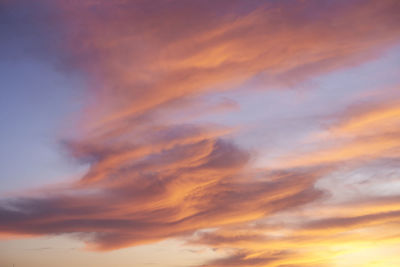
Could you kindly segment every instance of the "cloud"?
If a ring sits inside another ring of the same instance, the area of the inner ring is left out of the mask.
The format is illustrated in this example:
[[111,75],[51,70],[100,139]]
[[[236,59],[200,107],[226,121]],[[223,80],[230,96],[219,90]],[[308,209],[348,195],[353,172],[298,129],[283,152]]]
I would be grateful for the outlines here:
[[279,262],[283,258],[285,258],[292,254],[288,253],[290,252],[280,251],[273,253],[263,253],[254,257],[245,253],[241,252],[233,255],[233,256],[227,258],[216,260],[209,264],[204,266],[216,267],[229,266],[272,266],[269,264]]
[[66,192],[52,192],[50,196],[39,198],[28,198],[3,201],[0,212],[1,231],[18,234],[52,234],[77,233],[92,246],[97,249],[111,249],[129,245],[142,244],[189,233],[201,229],[254,220],[272,213],[307,203],[319,197],[321,193],[313,188],[313,184],[321,172],[293,172],[283,173],[271,180],[272,174],[266,174],[263,180],[253,180],[240,173],[248,159],[248,155],[231,144],[220,140],[214,141],[206,140],[192,144],[180,145],[153,155],[147,161],[140,158],[138,165],[130,161],[128,166],[112,166],[100,182],[78,183],[72,193]]
[[[367,156],[375,158],[389,155],[398,156],[387,152],[398,147],[398,129],[389,127],[398,117],[398,107],[384,105],[378,110],[350,113],[329,131],[335,141],[341,140],[340,146],[322,147],[304,157],[298,154],[277,171],[260,171],[252,169],[250,162],[256,155],[234,143],[233,129],[222,125],[196,122],[193,118],[241,107],[233,101],[225,100],[212,105],[207,102],[221,92],[234,89],[247,80],[257,77],[265,84],[264,88],[289,87],[330,71],[349,67],[367,61],[397,42],[400,36],[399,17],[400,6],[398,1],[217,1],[75,1],[40,1],[59,14],[55,24],[47,17],[48,23],[41,27],[58,30],[60,40],[54,48],[63,67],[80,71],[88,78],[87,105],[78,123],[77,138],[63,141],[65,148],[77,162],[89,165],[88,173],[63,189],[50,190],[39,196],[2,199],[0,203],[0,233],[20,235],[70,234],[83,240],[90,249],[108,250],[154,242],[173,237],[187,237],[201,230],[215,228],[229,232],[229,228],[271,218],[321,199],[323,192],[314,186],[317,181],[331,172],[339,160],[352,160]],[[327,242],[350,241],[347,236],[308,236],[299,234],[308,227],[313,230],[337,227],[354,228],[397,217],[397,210],[374,214],[315,220],[293,234],[282,233],[282,237],[259,233],[225,236],[205,235],[197,242],[221,248],[236,247],[236,252],[226,258],[213,261],[206,266],[322,266],[333,257],[324,251],[319,255],[296,246],[296,241],[307,247],[328,246]]]
[[316,144],[316,149],[303,152],[297,151],[291,155],[286,155],[285,161],[277,164],[277,166],[291,168],[298,166],[310,166],[324,164],[336,164],[344,162],[353,163],[376,160],[380,158],[391,158],[395,159],[399,157],[400,145],[399,141],[400,129],[400,110],[398,107],[399,99],[395,97],[389,100],[371,101],[366,103],[350,106],[346,111],[333,115],[335,122],[326,128],[312,134],[307,138],[307,142]]
[[[373,251],[378,247],[385,247],[389,250],[398,244],[400,233],[398,229],[399,217],[398,195],[394,196],[370,197],[363,199],[357,199],[340,203],[323,204],[319,198],[317,205],[312,205],[300,210],[280,213],[256,223],[250,222],[237,225],[223,227],[212,231],[199,232],[190,240],[191,244],[205,245],[220,250],[227,251],[229,255],[211,262],[203,266],[227,266],[236,264],[240,266],[328,266],[334,264],[347,264],[347,261],[341,263],[341,259],[358,251],[369,250]],[[356,257],[355,264],[366,264],[373,261],[369,257],[363,258]],[[263,257],[266,255],[279,255],[279,257]],[[391,255],[395,259],[396,255]]]
[[[376,251],[377,247],[386,247],[388,251],[398,244],[400,234],[398,230],[400,209],[398,203],[399,195],[394,188],[390,194],[378,189],[366,191],[349,184],[356,188],[350,188],[351,198],[340,198],[335,195],[346,185],[318,188],[327,191],[324,198],[317,198],[306,205],[293,210],[277,212],[273,215],[248,222],[225,226],[212,231],[198,232],[188,243],[207,246],[229,253],[225,257],[210,262],[203,266],[286,266],[327,266],[348,264],[350,256],[355,265],[365,265],[372,264],[374,258],[353,256],[364,251]],[[396,181],[398,176],[396,161],[399,157],[397,140],[399,128],[398,99],[393,97],[353,105],[331,117],[331,124],[316,134],[312,134],[317,144],[312,152],[293,154],[293,161],[286,160],[281,167],[316,167],[328,169],[327,175],[321,175],[321,179],[330,180],[332,176],[339,175],[336,181],[344,184],[353,175],[362,175],[365,168],[369,168],[369,173],[373,173],[380,182],[376,181],[372,186],[388,183],[388,186],[397,187],[393,182],[385,182],[385,173],[390,172]],[[385,262],[396,262],[396,256],[389,253]],[[387,170],[381,175],[377,170]],[[312,139],[308,138],[307,142],[312,144]],[[275,255],[270,258],[264,255]],[[348,176],[339,177],[344,174]]]
[[[133,126],[132,120],[151,114],[170,105],[175,105],[178,99],[197,97],[202,94],[229,89],[255,76],[264,77],[266,88],[276,87],[272,84],[294,84],[325,72],[363,62],[396,42],[399,36],[398,5],[396,1],[343,1],[333,4],[323,1],[283,1],[275,2],[253,1],[249,2],[235,1],[221,1],[217,4],[203,1],[157,1],[150,4],[143,1],[132,3],[125,1],[115,1],[111,4],[106,1],[60,1],[54,2],[42,1],[58,11],[60,20],[57,24],[57,31],[65,34],[57,38],[63,41],[57,48],[63,62],[71,68],[76,68],[86,73],[91,84],[90,101],[93,105],[88,108],[88,125],[113,128],[116,121]],[[46,26],[51,30],[54,23]]]
[[312,222],[308,223],[305,228],[308,229],[318,230],[319,229],[330,229],[343,228],[347,229],[363,227],[373,224],[385,223],[392,220],[397,221],[400,216],[400,210],[394,210],[396,211],[385,212],[374,214],[370,214],[361,216],[349,217],[338,217],[325,219]]

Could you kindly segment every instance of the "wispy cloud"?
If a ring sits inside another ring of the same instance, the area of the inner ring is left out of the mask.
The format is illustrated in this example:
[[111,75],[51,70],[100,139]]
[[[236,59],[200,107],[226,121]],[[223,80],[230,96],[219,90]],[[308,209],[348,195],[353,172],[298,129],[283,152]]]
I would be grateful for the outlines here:
[[[239,129],[219,123],[199,122],[197,118],[240,109],[239,103],[226,98],[210,103],[209,99],[219,93],[235,89],[244,82],[257,77],[266,89],[290,87],[328,72],[357,65],[376,57],[400,40],[399,1],[143,1],[40,1],[44,5],[57,10],[57,30],[62,42],[55,47],[64,68],[73,68],[83,73],[88,79],[87,104],[78,124],[77,137],[62,142],[71,157],[80,163],[90,165],[85,175],[64,188],[44,191],[43,195],[5,199],[0,201],[0,233],[23,235],[71,234],[86,242],[89,249],[107,250],[155,242],[168,238],[183,237],[193,243],[231,251],[230,256],[210,262],[204,266],[324,266],[341,252],[324,251],[333,244],[369,243],[363,240],[398,240],[379,232],[379,227],[399,221],[399,208],[387,205],[388,198],[376,198],[377,210],[368,210],[361,200],[347,203],[351,207],[363,207],[368,211],[359,214],[349,213],[325,217],[313,215],[317,205],[329,198],[329,194],[315,184],[340,169],[340,163],[399,157],[399,109],[397,100],[382,101],[369,105],[358,105],[334,115],[333,123],[320,132],[312,135],[313,149],[303,153],[295,151],[277,164],[274,170],[254,170],[252,163],[257,154],[241,146],[235,141],[234,134]],[[363,230],[376,226],[373,238]],[[299,215],[300,206],[312,215],[306,217]],[[288,223],[276,223],[288,216],[292,216]],[[325,206],[334,209],[336,203]],[[197,232],[206,229],[212,232]]]

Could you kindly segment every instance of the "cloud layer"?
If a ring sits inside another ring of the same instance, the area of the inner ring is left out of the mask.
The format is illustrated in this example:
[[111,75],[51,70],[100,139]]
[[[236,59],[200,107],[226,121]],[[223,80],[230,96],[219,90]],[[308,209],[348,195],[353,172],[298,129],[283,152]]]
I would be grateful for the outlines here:
[[[83,177],[62,188],[47,190],[39,196],[2,199],[0,203],[0,233],[18,235],[38,235],[70,234],[84,241],[90,249],[108,250],[182,237],[192,243],[230,251],[230,256],[210,262],[204,266],[325,266],[333,256],[317,249],[331,244],[356,243],[365,240],[396,242],[398,232],[391,237],[381,232],[380,226],[398,222],[400,211],[394,204],[398,196],[374,196],[374,203],[380,203],[376,211],[359,199],[339,204],[365,208],[365,213],[345,212],[339,216],[301,216],[298,212],[305,206],[303,213],[318,214],[318,205],[334,210],[338,204],[324,203],[330,194],[316,186],[317,182],[339,170],[343,161],[354,163],[351,168],[357,169],[366,161],[375,162],[399,159],[399,101],[385,99],[369,105],[357,105],[333,115],[335,122],[311,137],[316,146],[311,152],[289,155],[272,170],[254,169],[251,163],[258,154],[239,145],[234,136],[240,129],[219,123],[200,121],[204,117],[241,109],[234,100],[218,98],[219,93],[236,89],[245,82],[256,78],[263,90],[286,90],[327,72],[352,67],[377,57],[400,40],[400,5],[398,1],[176,1],[41,1],[43,19],[50,22],[40,27],[52,30],[59,41],[51,45],[63,70],[74,69],[84,74],[88,82],[86,107],[77,122],[76,137],[63,140],[63,145],[73,159],[90,167]],[[350,231],[372,227],[375,234]],[[15,8],[25,1],[5,4]],[[247,89],[249,94],[257,94],[256,90]],[[282,223],[287,217],[290,223]]]

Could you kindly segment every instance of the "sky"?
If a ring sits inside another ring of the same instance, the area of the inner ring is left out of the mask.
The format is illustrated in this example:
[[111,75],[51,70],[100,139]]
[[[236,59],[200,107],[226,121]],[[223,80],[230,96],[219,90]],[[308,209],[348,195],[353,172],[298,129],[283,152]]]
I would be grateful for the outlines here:
[[400,2],[396,0],[153,0],[95,0],[0,0],[0,267],[99,266],[180,267],[400,267]]

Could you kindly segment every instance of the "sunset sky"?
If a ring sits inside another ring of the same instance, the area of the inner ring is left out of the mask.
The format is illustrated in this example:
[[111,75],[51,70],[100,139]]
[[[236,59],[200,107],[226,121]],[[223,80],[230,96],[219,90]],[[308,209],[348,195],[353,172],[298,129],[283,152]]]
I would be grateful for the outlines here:
[[145,267],[400,267],[400,0],[15,0],[0,0],[0,267]]

